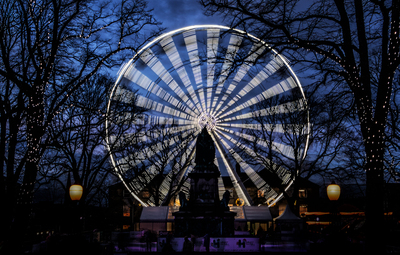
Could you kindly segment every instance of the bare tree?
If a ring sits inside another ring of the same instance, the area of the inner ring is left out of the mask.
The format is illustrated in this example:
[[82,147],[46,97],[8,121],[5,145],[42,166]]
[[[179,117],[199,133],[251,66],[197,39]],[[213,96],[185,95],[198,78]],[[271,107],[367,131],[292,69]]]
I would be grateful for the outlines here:
[[324,84],[332,85],[339,84],[352,95],[352,99],[363,139],[366,162],[365,166],[367,187],[367,243],[370,249],[376,252],[382,251],[384,242],[382,235],[377,239],[376,233],[383,233],[383,198],[385,138],[385,132],[393,88],[393,79],[400,63],[399,54],[400,1],[363,1],[359,0],[349,1],[340,0],[307,2],[294,0],[257,1],[239,0],[201,0],[207,14],[211,15],[218,14],[222,15],[231,27],[240,28],[257,36],[275,48],[290,53],[294,60],[302,60],[320,73]]
[[[70,96],[103,66],[111,67],[120,62],[118,58],[118,53],[124,50],[135,53],[144,43],[161,32],[145,1],[138,0],[106,1],[83,1],[79,0],[57,1],[50,0],[40,1],[6,1],[0,3],[1,20],[0,33],[2,39],[0,43],[0,76],[8,82],[13,84],[26,101],[26,159],[24,167],[19,206],[27,208],[18,209],[15,221],[16,229],[26,227],[31,202],[39,164],[47,135],[47,129],[54,118],[62,109]],[[151,30],[154,24],[155,31]]]
[[0,196],[3,200],[4,205],[9,209],[7,210],[2,210],[0,222],[1,229],[6,232],[10,231],[10,224],[14,216],[19,190],[19,185],[23,171],[26,158],[26,98],[11,81],[2,79],[1,83],[0,116],[0,156],[2,164],[2,174],[0,178]]
[[[110,89],[113,84],[113,80],[109,77],[105,75],[96,75],[92,77],[71,96],[67,102],[68,107],[65,108],[62,113],[56,116],[49,128],[50,144],[47,145],[47,150],[40,164],[38,184],[43,185],[52,182],[58,182],[64,193],[68,194],[69,186],[74,183],[81,184],[84,188],[83,195],[79,204],[93,204],[94,199],[101,195],[106,196],[107,188],[104,184],[109,180],[110,174],[114,173],[109,162],[109,154],[124,148],[111,144],[109,152],[105,147],[106,130],[105,126],[108,95]],[[126,121],[130,125],[115,125],[113,130],[109,130],[113,140],[128,140],[123,136],[125,131],[134,129],[136,119],[143,113],[142,109],[135,106],[135,98],[133,97],[131,101],[131,106],[128,110],[132,113]],[[129,138],[134,139],[134,134]],[[113,107],[118,107],[115,103]]]

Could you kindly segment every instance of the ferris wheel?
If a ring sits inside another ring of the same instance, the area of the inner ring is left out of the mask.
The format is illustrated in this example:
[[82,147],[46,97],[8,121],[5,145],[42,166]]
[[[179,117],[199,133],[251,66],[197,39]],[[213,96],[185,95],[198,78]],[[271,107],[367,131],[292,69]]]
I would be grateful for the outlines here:
[[[272,205],[281,198],[282,194],[271,186],[268,179],[260,173],[265,170],[265,166],[254,157],[255,152],[252,143],[268,147],[268,143],[255,135],[253,131],[262,130],[262,125],[274,125],[272,135],[285,133],[283,125],[294,125],[289,118],[269,118],[273,123],[261,123],[255,121],[255,117],[278,116],[303,112],[307,116],[302,123],[307,137],[299,152],[301,158],[305,155],[308,144],[309,121],[305,95],[298,79],[285,58],[259,39],[242,31],[219,25],[201,25],[185,27],[162,35],[145,46],[128,62],[121,67],[117,80],[110,93],[107,112],[108,116],[119,116],[106,122],[107,135],[106,139],[115,171],[132,195],[144,206],[157,206],[156,200],[170,199],[169,194],[178,189],[188,192],[190,183],[187,176],[194,168],[196,138],[205,127],[213,139],[216,149],[215,163],[221,172],[218,182],[220,197],[228,187],[235,191],[240,205],[252,205],[252,200],[247,190],[245,181],[256,187],[263,195],[268,204]],[[277,167],[274,174],[286,189],[293,183],[294,179],[290,171],[282,167]],[[293,149],[275,136],[273,149],[288,158],[293,157]],[[110,132],[116,126],[125,127],[123,135],[118,136]],[[158,189],[145,197],[138,195],[152,185]],[[237,170],[239,166],[245,174],[245,178]],[[285,98],[285,100],[273,100],[278,98]]]

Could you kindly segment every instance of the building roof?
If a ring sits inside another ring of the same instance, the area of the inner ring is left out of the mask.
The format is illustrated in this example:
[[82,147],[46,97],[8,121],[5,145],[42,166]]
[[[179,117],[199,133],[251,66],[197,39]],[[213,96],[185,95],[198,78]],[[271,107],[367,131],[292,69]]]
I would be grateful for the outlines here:
[[274,221],[283,222],[298,222],[302,221],[302,219],[295,215],[291,210],[289,206],[290,205],[287,205],[285,211],[281,215],[274,219]]
[[143,222],[160,222],[167,221],[169,208],[168,206],[161,206],[157,207],[143,207],[143,209],[140,217],[140,221]]
[[235,218],[236,221],[254,221],[261,222],[272,221],[272,217],[268,206],[239,206],[241,207],[236,206],[232,206],[231,208],[230,206],[230,211],[238,213],[237,214]]

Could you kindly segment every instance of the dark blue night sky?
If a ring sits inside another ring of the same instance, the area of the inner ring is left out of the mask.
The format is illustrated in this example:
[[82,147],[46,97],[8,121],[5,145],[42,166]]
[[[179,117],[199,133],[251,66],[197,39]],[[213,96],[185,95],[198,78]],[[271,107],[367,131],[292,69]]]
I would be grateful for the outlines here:
[[203,14],[203,9],[197,0],[166,0],[162,1],[156,0],[148,0],[148,6],[154,10],[154,15],[159,21],[163,22],[163,26],[167,28],[167,32],[176,29],[187,26],[195,25],[212,24],[223,25],[222,19],[218,17],[208,17]]

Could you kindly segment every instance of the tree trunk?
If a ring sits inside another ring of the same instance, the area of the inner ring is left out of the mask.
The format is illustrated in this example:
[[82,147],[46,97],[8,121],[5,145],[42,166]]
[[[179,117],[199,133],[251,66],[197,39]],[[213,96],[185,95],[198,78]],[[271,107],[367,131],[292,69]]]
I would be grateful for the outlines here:
[[385,245],[385,240],[384,213],[384,206],[383,199],[384,191],[383,170],[375,170],[373,171],[367,171],[366,209],[366,250],[372,254],[380,254],[384,253]]
[[384,164],[378,160],[383,158],[383,153],[382,146],[366,146],[367,152],[366,177],[366,250],[372,254],[381,254],[385,253],[385,237],[384,206],[384,181],[383,174]]
[[29,234],[28,233],[29,220],[31,216],[34,191],[34,188],[37,176],[40,157],[40,147],[43,131],[44,110],[43,103],[43,96],[39,90],[34,93],[29,99],[29,104],[27,110],[27,159],[25,165],[24,177],[19,193],[17,201],[17,207],[12,233],[13,231],[12,239],[18,238],[17,240],[21,238],[21,233]]

